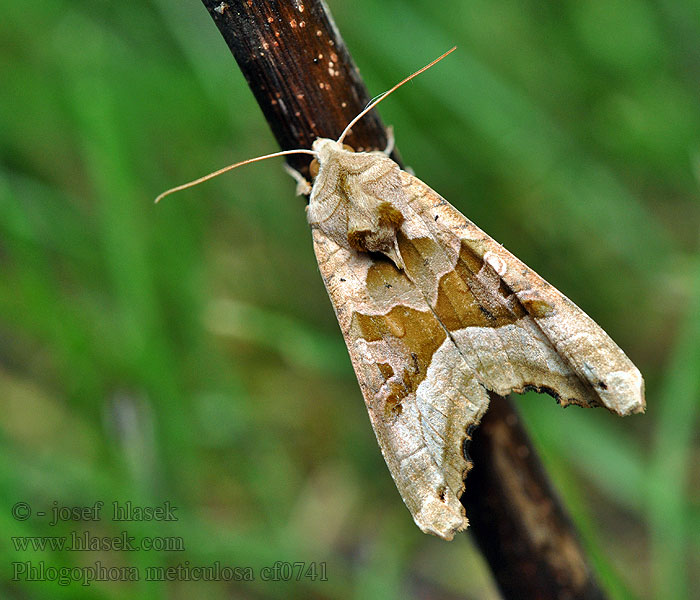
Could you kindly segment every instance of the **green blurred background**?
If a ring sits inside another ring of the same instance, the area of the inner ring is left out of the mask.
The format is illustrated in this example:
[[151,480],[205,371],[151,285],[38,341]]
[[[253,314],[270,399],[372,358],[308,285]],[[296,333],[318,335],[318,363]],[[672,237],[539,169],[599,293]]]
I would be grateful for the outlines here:
[[[254,165],[153,206],[156,193],[223,165],[278,149],[260,112],[214,24],[198,0],[127,2],[45,0],[39,3],[3,2],[0,35],[0,507],[2,598],[497,598],[496,588],[467,533],[449,544],[420,533],[403,505],[378,450],[341,336],[315,264],[302,201],[278,162]],[[700,385],[700,100],[700,6],[691,0],[601,0],[550,2],[479,1],[334,1],[329,5],[373,96],[456,43],[459,51],[381,105],[384,121],[394,125],[401,155],[420,177],[580,305],[606,329],[642,370],[647,382],[648,414],[620,420],[600,410],[559,409],[549,397],[529,394],[516,400],[552,477],[575,519],[598,574],[613,598],[699,598],[700,544],[698,404]],[[178,522],[126,524],[130,536],[181,536],[185,552],[65,552],[17,550],[11,536],[63,536],[75,530],[113,537],[126,528],[109,520],[49,525],[46,517],[15,520],[10,507],[24,500],[35,510],[94,504],[95,500],[177,505]],[[10,582],[13,561],[60,567],[95,565],[236,565],[259,569],[278,561],[326,562],[328,581],[227,583],[151,582],[58,585],[55,581]]]

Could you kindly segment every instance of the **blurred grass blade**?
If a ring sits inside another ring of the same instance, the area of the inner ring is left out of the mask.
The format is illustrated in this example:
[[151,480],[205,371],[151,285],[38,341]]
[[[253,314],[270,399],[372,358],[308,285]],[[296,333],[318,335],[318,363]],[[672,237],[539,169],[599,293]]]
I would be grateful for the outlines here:
[[688,530],[689,516],[686,501],[693,456],[692,437],[697,426],[700,404],[700,253],[695,258],[693,285],[689,293],[686,317],[680,324],[677,341],[671,357],[662,391],[658,398],[649,400],[649,412],[658,411],[658,425],[654,441],[654,449],[648,475],[648,517],[650,529],[655,598],[660,600],[668,598],[681,599],[690,597],[688,571],[691,534],[697,539],[700,532],[696,529]]

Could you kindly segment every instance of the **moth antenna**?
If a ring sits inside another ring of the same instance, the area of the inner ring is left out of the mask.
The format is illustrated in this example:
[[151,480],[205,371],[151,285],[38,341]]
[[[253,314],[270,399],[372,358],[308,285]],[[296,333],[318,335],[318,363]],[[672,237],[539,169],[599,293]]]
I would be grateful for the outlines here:
[[368,101],[363,109],[363,111],[372,105],[372,103],[379,99],[387,93],[388,92],[384,91],[376,95]]
[[309,154],[316,157],[317,153],[311,150],[305,149],[299,149],[295,150],[289,150],[281,151],[253,158],[227,166],[192,181],[172,188],[158,195],[153,203],[157,203],[162,199],[170,194],[190,188],[220,175],[241,166],[275,157],[296,154]]
[[428,64],[401,81],[388,90],[379,95],[369,103],[367,107],[360,112],[357,116],[353,118],[343,131],[337,141],[338,143],[342,143],[344,139],[354,124],[358,122],[361,118],[371,110],[379,103],[404,84],[433,66],[451,53],[456,49],[456,45],[449,50]]

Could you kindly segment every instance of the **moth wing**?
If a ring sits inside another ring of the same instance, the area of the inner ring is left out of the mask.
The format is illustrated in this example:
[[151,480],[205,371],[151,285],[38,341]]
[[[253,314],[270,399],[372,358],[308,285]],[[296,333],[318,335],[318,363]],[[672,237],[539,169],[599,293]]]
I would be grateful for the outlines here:
[[438,401],[430,403],[421,402],[418,390],[430,366],[430,357],[447,339],[447,335],[417,287],[387,259],[340,247],[318,230],[313,229],[314,248],[322,276],[337,316],[380,448],[401,496],[421,530],[451,540],[455,532],[466,528],[468,522],[460,501],[465,473],[470,466],[462,451],[466,428],[479,422],[488,404],[487,392],[474,380],[469,385],[448,390]]
[[[539,369],[548,368],[561,369],[561,361],[580,382],[568,388],[538,384],[533,380],[528,384],[552,393],[562,404],[601,405],[620,415],[643,412],[645,408],[643,379],[639,371],[612,339],[579,307],[465,217],[459,211],[423,182],[403,171],[401,175],[409,205],[414,215],[429,228],[442,247],[453,252],[459,247],[458,265],[472,276],[487,282],[505,298],[515,313],[525,314],[530,318],[518,320],[534,338],[545,337],[559,360],[529,350],[526,340],[515,340],[508,353],[525,363],[523,377],[533,377]],[[479,334],[482,344],[489,339]],[[475,339],[468,339],[467,344],[475,343]],[[500,395],[504,390],[493,389]]]

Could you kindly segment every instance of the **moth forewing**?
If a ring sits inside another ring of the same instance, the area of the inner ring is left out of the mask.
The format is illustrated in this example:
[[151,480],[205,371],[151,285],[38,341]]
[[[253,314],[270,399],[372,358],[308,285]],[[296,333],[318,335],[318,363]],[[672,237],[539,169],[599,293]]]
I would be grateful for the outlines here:
[[468,524],[460,501],[469,464],[462,452],[469,428],[479,423],[489,404],[489,390],[501,395],[533,388],[551,393],[563,404],[602,405],[621,415],[644,410],[642,376],[620,349],[586,314],[461,214],[422,181],[405,172],[387,157],[377,153],[352,153],[333,140],[319,139],[314,144],[319,164],[307,211],[320,270],[343,333],[378,442],[397,487],[419,528],[449,540]]
[[558,398],[564,406],[569,403],[593,405],[601,405],[622,416],[643,412],[645,408],[643,379],[638,369],[600,326],[568,298],[465,217],[455,208],[419,179],[408,173],[402,172],[403,183],[419,201],[411,204],[427,223],[433,221],[444,236],[454,232],[470,250],[498,275],[501,283],[513,293],[518,302],[577,376],[595,392],[587,395],[588,399],[562,395]]

